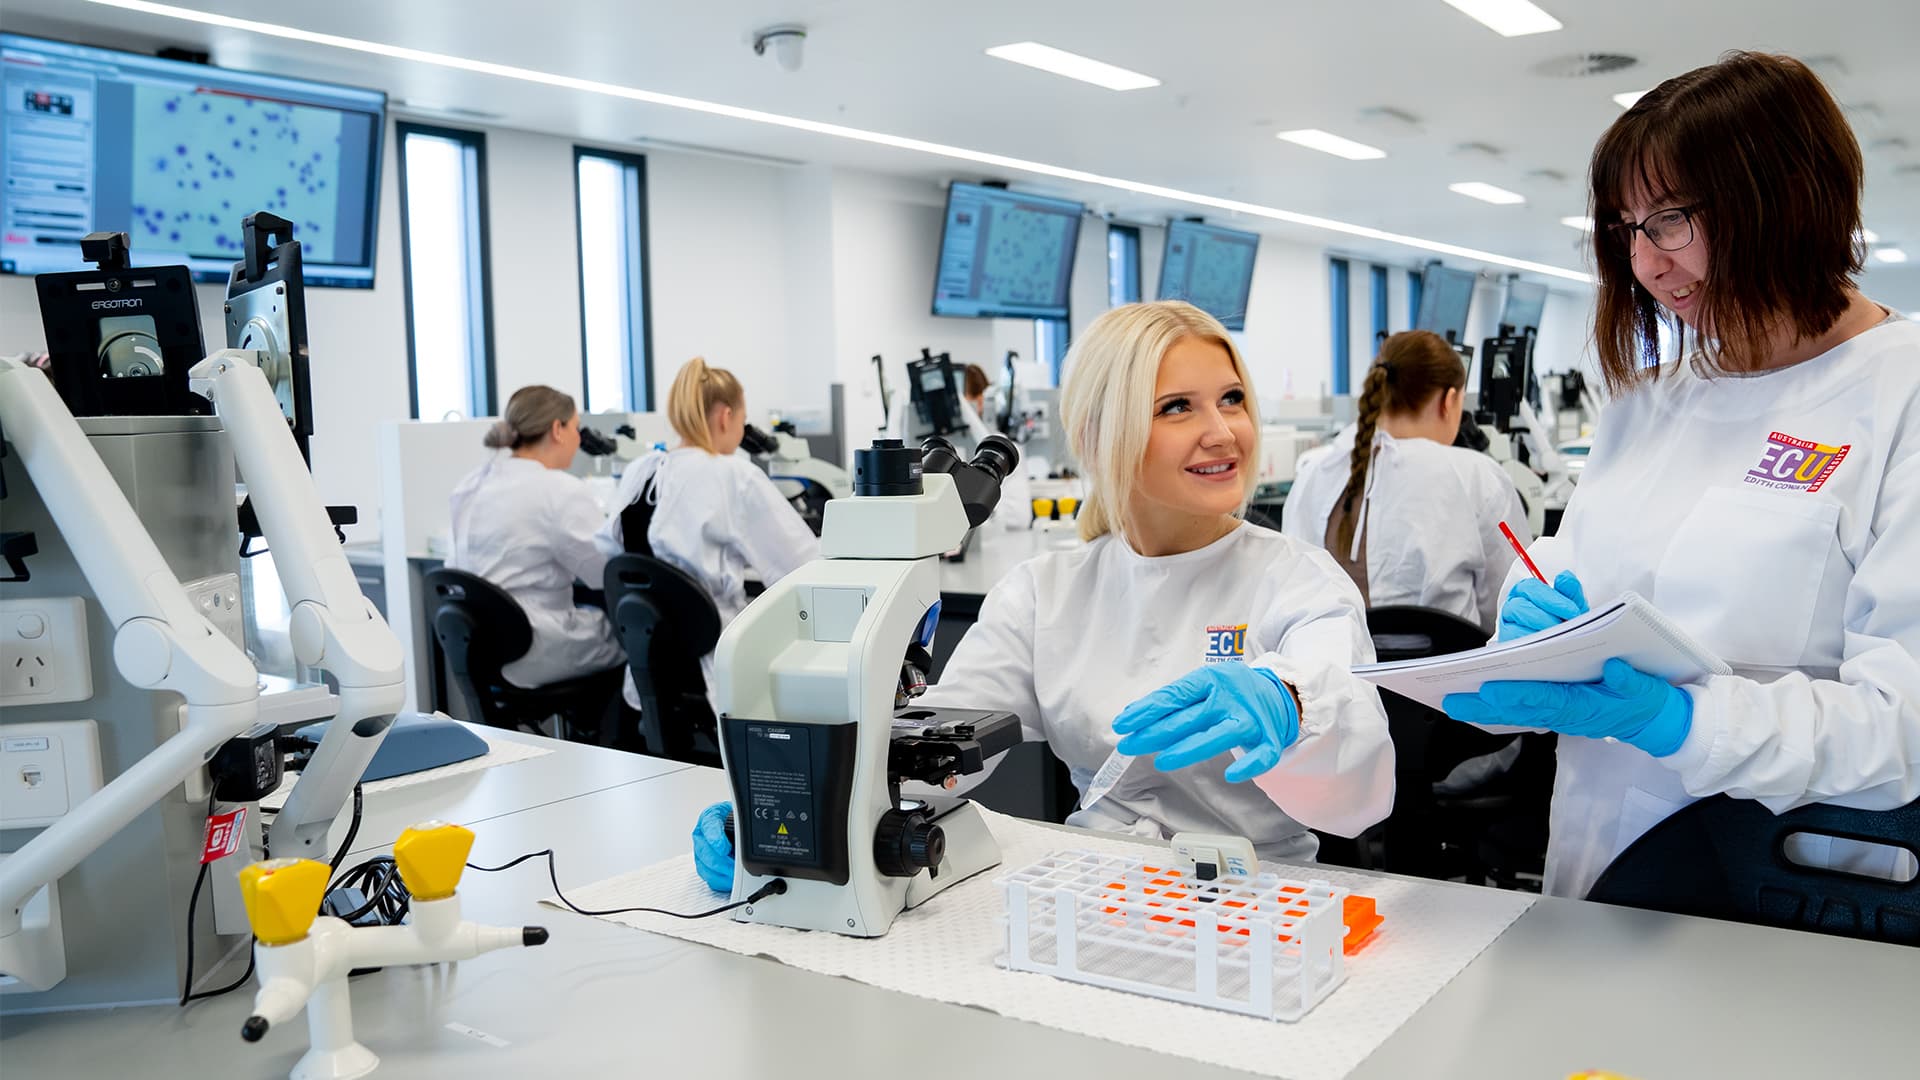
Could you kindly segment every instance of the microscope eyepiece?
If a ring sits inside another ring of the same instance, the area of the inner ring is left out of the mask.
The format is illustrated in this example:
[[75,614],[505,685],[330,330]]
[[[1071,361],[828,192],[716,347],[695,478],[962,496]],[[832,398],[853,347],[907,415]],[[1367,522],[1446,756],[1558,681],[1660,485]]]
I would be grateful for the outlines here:
[[982,440],[971,463],[975,467],[990,470],[997,481],[1003,481],[1015,471],[1020,457],[1017,445],[1004,435],[992,434]]

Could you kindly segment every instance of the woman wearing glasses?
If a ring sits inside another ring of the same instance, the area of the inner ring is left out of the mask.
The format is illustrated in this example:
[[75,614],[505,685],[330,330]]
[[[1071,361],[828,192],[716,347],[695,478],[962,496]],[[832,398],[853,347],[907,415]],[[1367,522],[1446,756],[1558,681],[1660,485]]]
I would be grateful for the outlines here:
[[[1598,281],[1596,344],[1612,398],[1559,535],[1532,548],[1553,588],[1528,578],[1508,592],[1498,627],[1503,640],[1543,629],[1629,590],[1646,597],[1735,671],[1677,688],[1614,659],[1598,684],[1496,683],[1446,701],[1456,719],[1561,731],[1546,880],[1548,892],[1581,897],[1611,861],[1645,831],[1692,800],[1718,793],[1757,799],[1777,813],[1815,801],[1886,810],[1920,798],[1920,402],[1920,329],[1860,293],[1853,280],[1860,270],[1862,155],[1835,101],[1805,65],[1786,57],[1739,53],[1661,84],[1616,121],[1598,143],[1589,169]],[[1889,877],[1906,872],[1893,849],[1808,839],[1797,860]],[[1662,329],[1677,340],[1663,356]]]

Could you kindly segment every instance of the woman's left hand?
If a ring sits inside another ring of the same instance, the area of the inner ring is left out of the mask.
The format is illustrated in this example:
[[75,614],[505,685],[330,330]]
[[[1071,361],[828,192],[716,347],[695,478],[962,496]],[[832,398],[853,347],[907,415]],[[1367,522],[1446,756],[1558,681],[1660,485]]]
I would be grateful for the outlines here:
[[1444,711],[1454,719],[1472,723],[1548,729],[1564,734],[1595,738],[1616,738],[1659,758],[1677,752],[1691,729],[1692,699],[1688,693],[1615,657],[1605,662],[1601,681],[1590,683],[1499,681],[1485,683],[1477,694],[1449,694],[1443,700]]
[[1157,754],[1153,764],[1163,772],[1184,768],[1238,748],[1244,755],[1226,768],[1225,779],[1238,783],[1266,772],[1279,763],[1281,753],[1298,739],[1299,713],[1294,694],[1273,672],[1237,661],[1203,666],[1129,705],[1113,722],[1113,731],[1123,736],[1116,749],[1127,755]]

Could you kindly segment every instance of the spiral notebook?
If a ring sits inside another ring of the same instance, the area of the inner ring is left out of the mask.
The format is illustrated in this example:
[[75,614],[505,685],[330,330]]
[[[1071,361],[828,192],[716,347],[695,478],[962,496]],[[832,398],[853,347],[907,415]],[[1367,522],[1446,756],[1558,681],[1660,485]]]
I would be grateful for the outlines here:
[[1388,690],[1438,709],[1448,693],[1476,693],[1485,682],[1515,680],[1566,682],[1597,682],[1607,659],[1617,657],[1677,685],[1732,671],[1721,659],[1694,641],[1645,599],[1629,591],[1610,604],[1539,633],[1473,650],[1426,658],[1355,666],[1353,674]]

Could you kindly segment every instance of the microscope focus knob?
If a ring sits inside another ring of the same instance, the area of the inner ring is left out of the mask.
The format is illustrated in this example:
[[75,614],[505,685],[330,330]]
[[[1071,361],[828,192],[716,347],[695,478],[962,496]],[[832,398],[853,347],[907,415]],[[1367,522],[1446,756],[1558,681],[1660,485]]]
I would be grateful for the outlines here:
[[876,829],[874,855],[876,868],[881,874],[892,877],[909,877],[924,869],[936,868],[944,856],[945,842],[943,829],[931,821],[922,810],[906,811],[894,808],[883,815]]
[[426,901],[439,900],[452,896],[459,882],[474,840],[474,834],[464,827],[439,821],[430,821],[407,828],[394,843],[394,859],[409,891],[416,900]]
[[287,945],[303,940],[317,916],[330,874],[327,865],[312,860],[281,858],[251,864],[240,872],[239,883],[244,907],[253,933],[262,944],[269,946]]

